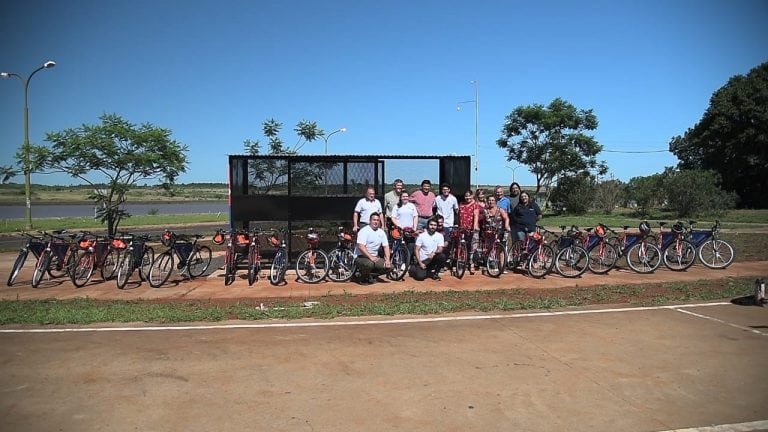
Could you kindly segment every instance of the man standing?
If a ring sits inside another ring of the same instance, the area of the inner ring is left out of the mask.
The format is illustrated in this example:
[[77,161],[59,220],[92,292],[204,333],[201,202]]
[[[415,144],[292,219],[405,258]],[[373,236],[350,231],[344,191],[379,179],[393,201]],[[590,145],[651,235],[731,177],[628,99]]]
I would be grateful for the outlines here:
[[[372,282],[372,274],[379,275],[386,273],[391,266],[390,255],[390,250],[387,236],[383,229],[380,229],[381,217],[379,213],[375,212],[370,215],[369,222],[358,232],[356,246],[354,253],[356,258],[355,263],[360,274],[358,283],[362,285],[366,285]],[[379,248],[383,248],[384,254],[383,258],[378,256]]]
[[353,213],[353,230],[357,231],[364,226],[367,225],[370,218],[373,213],[382,213],[382,207],[380,201],[375,198],[375,189],[372,187],[367,187],[366,196],[358,201]]
[[433,207],[435,203],[435,194],[431,190],[431,184],[430,180],[426,179],[421,182],[421,189],[411,193],[411,200],[416,207],[419,216],[418,229],[423,229],[427,226],[427,221],[433,216]]
[[[510,198],[504,195],[504,187],[496,185],[495,189],[495,193],[496,203],[497,207],[503,209],[508,216],[512,211]],[[508,244],[509,236],[508,230],[504,235],[504,236],[501,240],[505,245]]]
[[384,195],[384,209],[386,218],[389,219],[392,217],[393,209],[397,206],[400,201],[400,196],[403,190],[403,182],[400,178],[393,181],[393,189]]
[[443,216],[445,231],[442,233],[449,236],[454,226],[458,224],[458,218],[457,216],[459,207],[458,202],[454,195],[451,194],[451,189],[449,184],[443,183],[440,187],[441,194],[435,199],[435,206],[437,210],[437,214]]
[[413,268],[411,275],[416,281],[422,281],[428,277],[434,280],[441,280],[439,272],[445,263],[446,259],[443,249],[445,241],[443,235],[436,231],[438,224],[436,219],[432,218],[428,221],[426,231],[422,232],[417,238],[415,251],[418,263]]
[[509,215],[515,208],[518,205],[521,189],[520,185],[516,182],[512,182],[510,186],[510,193],[509,197],[510,203],[510,211],[507,211]]

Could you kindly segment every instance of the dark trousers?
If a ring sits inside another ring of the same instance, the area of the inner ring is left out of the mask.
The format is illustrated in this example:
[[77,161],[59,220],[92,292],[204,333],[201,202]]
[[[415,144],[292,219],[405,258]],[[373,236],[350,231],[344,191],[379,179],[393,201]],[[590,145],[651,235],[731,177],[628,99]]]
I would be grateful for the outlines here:
[[366,257],[362,255],[356,258],[355,263],[360,273],[360,277],[364,280],[369,278],[372,275],[376,276],[381,275],[387,273],[383,257],[377,257],[375,261],[372,261]]
[[410,275],[414,280],[422,281],[429,277],[431,277],[443,267],[446,261],[446,257],[444,253],[437,253],[433,258],[422,261],[425,265],[426,268],[424,269],[417,265],[411,266]]

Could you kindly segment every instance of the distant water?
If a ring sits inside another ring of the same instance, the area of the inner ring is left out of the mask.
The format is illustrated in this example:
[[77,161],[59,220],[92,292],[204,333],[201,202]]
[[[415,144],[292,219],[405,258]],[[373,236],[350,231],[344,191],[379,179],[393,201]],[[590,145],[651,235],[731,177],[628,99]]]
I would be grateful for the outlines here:
[[[215,214],[219,213],[228,214],[229,208],[227,202],[211,202],[207,203],[179,203],[169,204],[165,203],[149,204],[126,204],[125,208],[132,215],[137,216],[146,215],[154,209],[161,215],[210,213]],[[32,214],[33,218],[80,217],[94,216],[94,206],[81,204],[47,205],[38,205],[32,204]],[[0,205],[0,219],[21,219],[25,217],[25,205]]]

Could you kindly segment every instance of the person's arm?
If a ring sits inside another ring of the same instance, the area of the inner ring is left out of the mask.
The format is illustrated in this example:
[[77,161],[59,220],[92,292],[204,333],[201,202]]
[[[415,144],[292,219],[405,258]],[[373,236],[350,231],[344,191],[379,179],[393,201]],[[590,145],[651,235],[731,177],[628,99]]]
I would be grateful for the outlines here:
[[353,214],[353,231],[358,231],[359,227],[358,228],[359,217],[359,213],[356,211],[354,211]]
[[506,211],[505,210],[500,208],[501,214],[505,229],[509,232],[510,230],[510,222],[509,217]]
[[475,231],[479,231],[480,227],[479,226],[479,218],[480,220],[479,212],[480,210],[478,206],[475,206],[473,212],[473,225],[472,229]]
[[438,246],[435,252],[430,257],[430,258],[434,257],[436,254],[441,253],[444,249],[446,242],[446,240],[444,236],[440,235],[443,239],[443,241],[438,243]]

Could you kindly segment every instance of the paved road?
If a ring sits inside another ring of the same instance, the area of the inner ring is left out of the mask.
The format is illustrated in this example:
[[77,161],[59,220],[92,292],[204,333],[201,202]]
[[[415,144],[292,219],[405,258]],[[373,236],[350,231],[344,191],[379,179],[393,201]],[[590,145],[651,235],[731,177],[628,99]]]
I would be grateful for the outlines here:
[[221,431],[238,430],[313,431],[380,431],[403,430],[438,431],[654,431],[742,423],[740,430],[768,429],[768,308],[724,305],[595,312],[569,309],[564,314],[456,315],[413,321],[402,319],[252,323],[234,322],[246,328],[170,329],[32,333],[7,333],[15,327],[0,328],[0,408],[3,431]]

